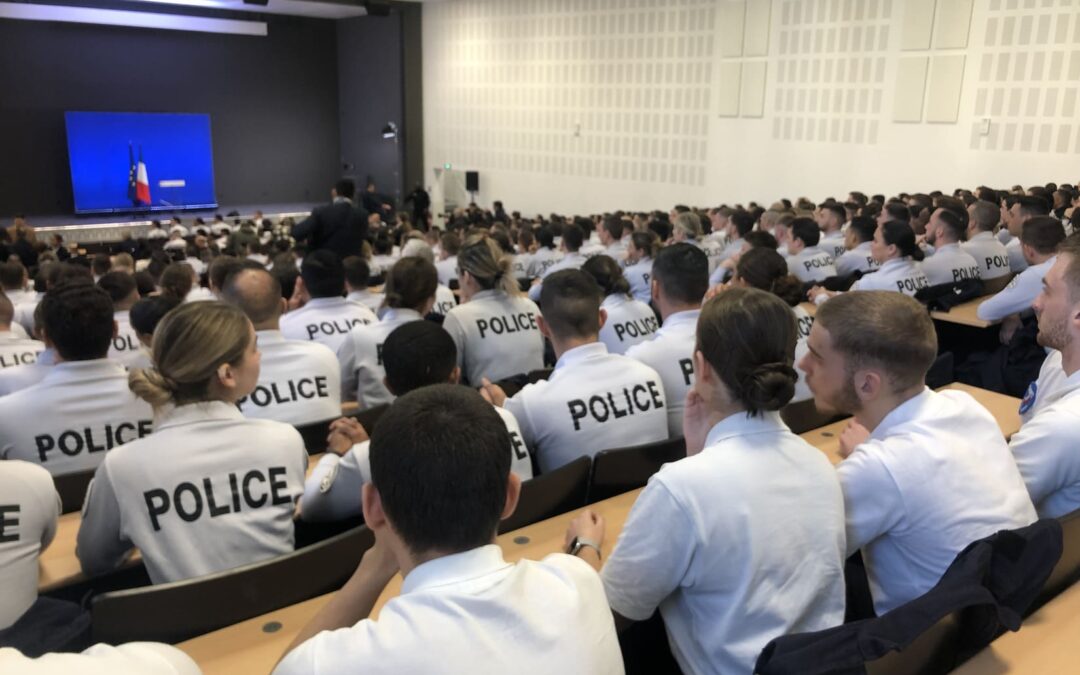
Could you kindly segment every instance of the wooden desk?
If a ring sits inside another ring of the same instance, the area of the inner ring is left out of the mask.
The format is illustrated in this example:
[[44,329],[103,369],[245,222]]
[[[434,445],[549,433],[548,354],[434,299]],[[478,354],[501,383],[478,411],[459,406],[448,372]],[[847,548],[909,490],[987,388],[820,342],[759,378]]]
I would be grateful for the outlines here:
[[1001,323],[997,321],[988,321],[978,318],[976,312],[979,305],[992,296],[986,295],[956,306],[947,312],[933,310],[930,314],[932,319],[955,324],[978,328],[986,328]]
[[805,301],[798,305],[812,317],[816,316],[816,311],[818,307],[814,302]]
[[[942,390],[957,390],[969,393],[993,415],[1007,440],[1020,429],[1019,405],[1020,399],[959,383],[954,383],[942,388]],[[839,436],[848,423],[848,418],[823,427],[806,432],[799,436],[825,453],[834,465],[842,461],[839,452]]]
[[[75,512],[62,515],[59,519],[56,536],[51,544],[39,557],[39,592],[49,591],[86,579],[83,575],[75,552],[79,527],[81,523],[81,512]],[[323,454],[309,455],[307,472],[308,476]],[[142,559],[137,549],[126,565],[133,566]]]
[[[262,675],[268,673],[300,629],[329,601],[333,594],[328,594],[254,618],[177,645],[198,663],[205,675],[238,675],[247,673]],[[565,531],[571,519],[578,514],[579,510],[546,520],[498,537],[497,543],[502,547],[506,561],[513,562],[523,558],[538,560],[549,554],[563,550]],[[604,549],[605,556],[610,553],[633,504],[641,490],[636,490],[589,506],[605,518],[607,527]],[[390,599],[400,593],[401,577],[396,575],[377,602],[373,615]],[[274,632],[265,632],[273,627]]]
[[1076,644],[1080,634],[1080,584],[1075,584],[1039,610],[1025,621],[1019,631],[1006,633],[952,673],[959,675],[998,675],[1004,673],[1031,674],[1053,674],[1076,673],[1080,668],[1077,663]]

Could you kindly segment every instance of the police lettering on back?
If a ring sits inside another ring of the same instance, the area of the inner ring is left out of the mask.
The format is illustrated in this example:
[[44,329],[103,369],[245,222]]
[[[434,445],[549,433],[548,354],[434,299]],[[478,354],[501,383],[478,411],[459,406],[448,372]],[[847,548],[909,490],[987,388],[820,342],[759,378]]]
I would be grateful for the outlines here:
[[903,292],[914,293],[919,290],[928,287],[929,283],[924,275],[917,278],[910,278],[898,279],[895,281],[898,291]]
[[476,322],[481,339],[485,338],[489,332],[494,335],[510,334],[525,330],[538,330],[537,319],[535,314],[530,311],[504,316],[496,316],[485,318],[478,318]]
[[94,429],[85,426],[82,430],[66,430],[56,435],[50,434],[41,434],[34,438],[40,461],[44,463],[49,461],[49,454],[58,450],[65,455],[72,457],[81,454],[84,450],[89,453],[103,452],[138,438],[148,436],[152,429],[152,420],[140,420],[136,423],[122,422],[114,426],[110,423],[104,424],[104,439],[100,435],[95,438]]
[[326,375],[293,380],[289,380],[280,384],[276,382],[258,385],[249,396],[244,397],[236,402],[242,412],[245,404],[249,401],[257,407],[265,407],[273,405],[320,398],[329,398],[330,394]]
[[634,339],[651,335],[659,329],[659,323],[655,317],[648,317],[621,323],[614,326],[615,334],[621,342],[625,342],[627,337]]
[[118,335],[112,339],[112,349],[118,352],[125,352],[138,350],[140,345],[131,335]]
[[0,368],[5,368],[23,365],[31,365],[36,363],[38,351],[27,351],[23,352],[4,354],[0,354]]
[[620,391],[594,395],[587,400],[581,399],[574,399],[567,401],[568,409],[575,431],[581,431],[581,421],[591,416],[599,424],[655,409],[665,408],[662,394],[656,382],[649,380],[644,384],[637,384],[631,387],[625,387]]
[[316,334],[330,335],[339,334],[347,335],[353,327],[360,324],[367,325],[371,324],[370,320],[359,318],[352,319],[336,319],[332,321],[321,321],[306,325],[306,330],[308,335],[308,339],[313,340]]
[[190,523],[198,520],[205,515],[214,518],[232,513],[240,513],[243,507],[258,509],[269,503],[274,506],[289,504],[292,499],[287,493],[288,483],[286,479],[287,469],[283,467],[271,467],[265,473],[259,469],[248,470],[241,478],[235,471],[228,474],[228,492],[216,496],[212,479],[208,477],[203,478],[200,485],[187,481],[181,482],[170,492],[162,487],[143,492],[150,522],[155,532],[162,530],[159,518],[174,510],[182,521]]
[[0,505],[0,543],[5,543],[16,542],[20,540],[20,536],[18,528],[20,523],[19,517],[21,510],[21,506],[17,504],[11,505]]

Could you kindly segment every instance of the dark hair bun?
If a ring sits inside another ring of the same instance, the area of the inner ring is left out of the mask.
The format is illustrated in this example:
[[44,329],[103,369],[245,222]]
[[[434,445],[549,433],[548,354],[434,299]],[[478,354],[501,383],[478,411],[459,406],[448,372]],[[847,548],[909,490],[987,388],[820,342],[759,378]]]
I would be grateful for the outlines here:
[[796,382],[798,378],[797,372],[788,364],[778,362],[760,365],[744,378],[741,383],[743,391],[743,399],[751,409],[773,411],[778,410],[787,404],[794,395]]

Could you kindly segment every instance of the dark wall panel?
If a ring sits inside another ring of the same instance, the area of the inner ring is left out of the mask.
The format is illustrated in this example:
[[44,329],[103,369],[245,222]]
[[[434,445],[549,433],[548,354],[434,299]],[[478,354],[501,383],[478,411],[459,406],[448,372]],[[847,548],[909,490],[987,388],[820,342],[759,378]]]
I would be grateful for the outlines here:
[[217,196],[221,205],[313,201],[323,201],[340,171],[336,31],[333,21],[265,16],[270,28],[267,38],[85,25],[0,20],[0,216],[20,212],[40,214],[73,212],[63,115],[66,109],[135,112],[202,112],[211,114]]

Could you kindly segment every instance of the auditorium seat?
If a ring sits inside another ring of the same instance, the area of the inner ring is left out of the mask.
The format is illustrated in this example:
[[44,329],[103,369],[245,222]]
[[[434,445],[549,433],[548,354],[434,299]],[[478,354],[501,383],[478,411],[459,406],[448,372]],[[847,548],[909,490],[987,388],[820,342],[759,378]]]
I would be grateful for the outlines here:
[[684,439],[680,438],[625,448],[603,450],[595,455],[589,484],[588,503],[594,503],[644,486],[652,475],[659,471],[663,464],[676,461],[686,456],[686,448]]
[[339,589],[355,571],[364,552],[375,544],[374,535],[367,527],[359,527],[315,545],[283,556],[194,579],[142,588],[111,592],[93,597],[91,604],[93,642],[116,644],[131,641],[156,641],[175,643]]
[[1026,616],[1029,616],[1069,587],[1080,580],[1080,509],[1060,518],[1063,542],[1062,555],[1051,572],[1040,594],[1026,612]]
[[522,483],[521,493],[517,507],[512,515],[500,523],[499,533],[505,533],[585,506],[592,460],[589,456],[583,456],[555,470]]
[[83,504],[90,481],[93,479],[96,469],[54,476],[54,483],[61,500],[63,514],[71,513],[80,510]]

